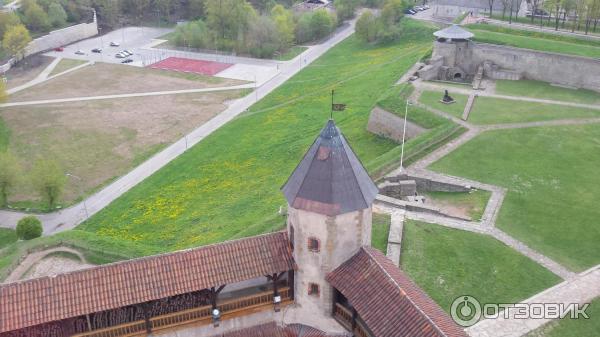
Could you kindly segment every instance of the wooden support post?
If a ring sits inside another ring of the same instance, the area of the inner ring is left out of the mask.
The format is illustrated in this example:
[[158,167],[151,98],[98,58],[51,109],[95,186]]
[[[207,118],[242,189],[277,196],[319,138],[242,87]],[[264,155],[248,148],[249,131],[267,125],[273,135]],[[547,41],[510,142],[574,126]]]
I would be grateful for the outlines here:
[[91,333],[92,329],[90,315],[88,314],[86,314],[86,319],[87,321],[88,331],[90,331]]
[[355,308],[353,306],[352,308],[352,332],[354,332],[356,328],[357,324],[357,312]]
[[152,328],[150,320],[150,314],[148,308],[148,304],[146,303],[141,304],[142,308],[145,324],[147,334],[151,334],[152,332]]
[[289,295],[291,299],[294,299],[294,295],[295,285],[294,279],[295,273],[294,275],[294,270],[289,270],[288,273],[288,279]]

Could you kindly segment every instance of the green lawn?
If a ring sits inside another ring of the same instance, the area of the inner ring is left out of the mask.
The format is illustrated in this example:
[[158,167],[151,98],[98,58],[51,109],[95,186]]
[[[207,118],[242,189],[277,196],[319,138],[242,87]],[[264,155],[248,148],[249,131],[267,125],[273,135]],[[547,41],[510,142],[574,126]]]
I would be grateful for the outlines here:
[[407,220],[404,225],[401,259],[401,268],[420,286],[446,311],[450,312],[450,306],[454,299],[462,295],[472,295],[482,303],[515,303],[527,298],[561,281],[559,277],[509,247],[489,236],[447,228],[437,225]]
[[594,58],[600,58],[600,44],[596,41],[591,41],[567,37],[563,38],[550,34],[528,32],[522,30],[502,28],[494,26],[478,24],[472,24],[466,26],[471,32],[475,34],[474,41],[478,42],[505,45],[548,52],[562,53]]
[[551,322],[536,330],[526,335],[526,337],[578,337],[582,336],[591,337],[596,337],[600,336],[600,298],[594,299],[586,311],[590,319],[581,318],[577,319],[572,319],[569,317]]
[[485,210],[488,201],[491,195],[491,192],[483,190],[478,190],[470,192],[426,192],[427,199],[436,203],[458,207],[464,209],[470,218],[475,221],[479,221]]
[[498,94],[516,96],[522,96],[560,101],[564,101],[587,104],[600,104],[600,93],[594,91],[583,89],[571,89],[562,87],[554,86],[549,83],[545,82],[529,80],[512,81],[510,80],[496,80],[496,93]]
[[58,74],[75,67],[85,63],[87,62],[82,60],[68,59],[62,59],[55,67],[50,73],[49,76],[52,76]]
[[387,250],[387,246],[389,233],[391,222],[391,216],[388,214],[373,213],[372,226],[372,235],[371,246],[379,250],[386,255]]
[[489,124],[508,123],[523,122],[542,121],[560,119],[597,117],[600,115],[600,109],[592,109],[566,106],[533,102],[519,101],[488,97],[477,97],[469,116],[468,121],[474,124]]
[[0,228],[0,250],[8,245],[17,241],[17,238],[15,230],[6,228]]
[[0,152],[4,151],[8,148],[10,137],[10,130],[0,115]]
[[[577,31],[577,26],[576,22],[566,21],[564,29],[563,27],[562,16],[559,20],[559,31],[566,32],[564,31],[571,32],[574,27],[576,32],[585,33],[585,25],[583,22]],[[540,26],[540,18],[534,18],[533,23],[530,17],[523,17],[521,16],[517,18],[513,16],[512,21],[528,25],[532,25],[537,28],[541,27]],[[542,21],[542,25],[547,28],[555,29],[556,23],[554,17],[549,20],[545,17]],[[492,18],[503,21],[509,22],[509,17],[507,12],[504,19],[501,14],[494,14]],[[593,24],[590,28],[589,33],[593,33]],[[600,32],[600,30],[596,30],[596,34]],[[515,29],[519,29],[517,26]],[[551,34],[549,33],[543,33],[546,34]]]
[[[81,230],[93,232],[103,237],[150,245],[165,251],[223,241],[243,233],[254,234],[274,229],[272,221],[279,207],[286,204],[279,189],[309,147],[329,116],[331,88],[336,90],[336,100],[347,104],[347,110],[335,115],[337,124],[343,131],[356,152],[365,164],[375,162],[379,165],[396,158],[379,158],[399,147],[395,143],[368,133],[366,127],[369,113],[380,95],[429,50],[431,41],[430,35],[434,27],[413,30],[400,43],[384,46],[374,46],[362,43],[354,37],[348,38],[255,105],[246,113],[224,126],[124,195],[80,226]],[[423,23],[406,19],[405,25],[422,27]]]
[[458,118],[462,118],[463,113],[469,96],[465,95],[456,93],[451,89],[449,89],[449,94],[455,101],[455,103],[449,104],[445,104],[440,101],[444,95],[444,93],[441,89],[438,93],[438,91],[423,91],[419,99],[420,103],[421,103],[435,109],[440,110]]
[[308,49],[308,47],[302,46],[293,46],[290,48],[285,52],[275,57],[274,59],[282,61],[287,61],[291,60],[302,53],[303,52]]
[[596,125],[568,126],[502,130],[485,132],[431,166],[432,170],[506,187],[508,191],[497,221],[497,226],[528,245],[573,270],[580,271],[600,263],[600,228],[598,224],[600,212],[596,202],[600,197],[600,177],[597,173],[600,162],[600,128]]

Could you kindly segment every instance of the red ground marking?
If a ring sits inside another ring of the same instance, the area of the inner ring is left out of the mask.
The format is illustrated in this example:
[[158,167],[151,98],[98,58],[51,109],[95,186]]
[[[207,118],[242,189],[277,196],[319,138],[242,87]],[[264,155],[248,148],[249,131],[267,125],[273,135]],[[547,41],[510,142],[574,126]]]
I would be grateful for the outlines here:
[[170,57],[159,62],[149,65],[150,68],[194,73],[212,76],[232,66],[234,64],[223,63],[210,61],[198,60],[174,57]]

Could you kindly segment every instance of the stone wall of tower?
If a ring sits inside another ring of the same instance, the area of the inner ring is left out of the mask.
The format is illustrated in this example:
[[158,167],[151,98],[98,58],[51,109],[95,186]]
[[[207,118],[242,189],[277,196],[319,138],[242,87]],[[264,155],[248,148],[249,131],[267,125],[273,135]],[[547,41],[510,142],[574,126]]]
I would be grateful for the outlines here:
[[[293,208],[289,205],[288,212],[288,231],[294,247],[293,255],[298,267],[295,277],[295,300],[297,304],[312,312],[318,312],[323,315],[330,316],[332,312],[333,290],[324,278],[332,271],[355,254],[362,245],[371,245],[372,212],[370,208],[334,216],[329,216]],[[313,251],[309,250],[309,241],[312,237],[319,241],[319,251]],[[309,294],[310,283],[318,284],[319,288],[319,295]]]

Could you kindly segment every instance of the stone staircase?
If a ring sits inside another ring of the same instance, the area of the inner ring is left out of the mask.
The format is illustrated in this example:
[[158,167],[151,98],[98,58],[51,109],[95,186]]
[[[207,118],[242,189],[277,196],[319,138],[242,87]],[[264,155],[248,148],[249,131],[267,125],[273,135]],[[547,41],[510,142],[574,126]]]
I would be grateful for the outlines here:
[[467,103],[466,103],[464,111],[463,110],[462,120],[466,121],[468,118],[470,113],[476,97],[477,97],[477,94],[473,93],[472,92],[469,96]]

